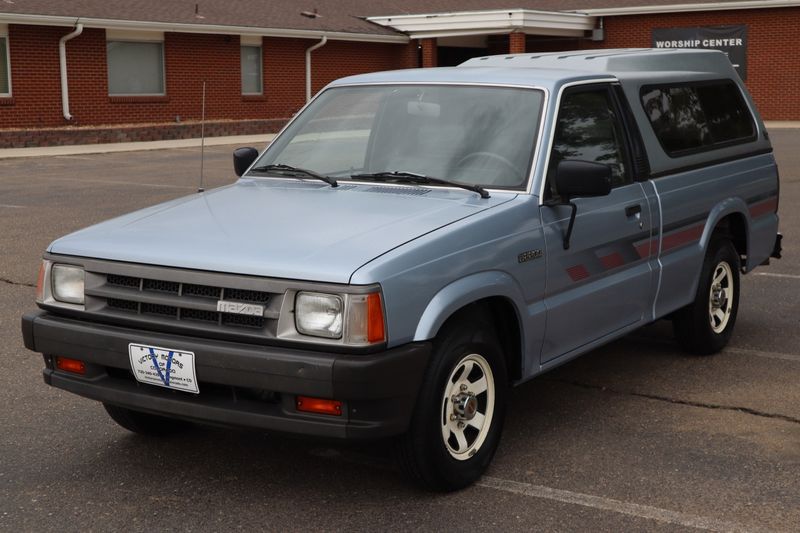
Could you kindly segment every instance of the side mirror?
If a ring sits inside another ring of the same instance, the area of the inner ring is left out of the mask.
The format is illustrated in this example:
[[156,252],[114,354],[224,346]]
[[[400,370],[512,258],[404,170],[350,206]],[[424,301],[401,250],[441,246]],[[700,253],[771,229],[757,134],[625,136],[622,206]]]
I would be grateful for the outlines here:
[[555,179],[557,192],[567,204],[572,197],[589,197],[606,196],[611,192],[611,168],[607,165],[600,163],[577,160],[561,160],[557,166]]
[[242,148],[237,148],[233,153],[233,164],[236,175],[241,177],[254,161],[258,157],[259,153],[255,148],[249,147],[244,147]]
[[577,212],[577,206],[570,199],[574,197],[596,197],[610,195],[611,187],[611,168],[607,165],[599,163],[579,160],[563,160],[558,163],[555,176],[556,191],[560,197],[560,201],[555,203],[562,205],[568,205],[572,208],[567,231],[563,239],[563,250],[569,249],[571,236]]

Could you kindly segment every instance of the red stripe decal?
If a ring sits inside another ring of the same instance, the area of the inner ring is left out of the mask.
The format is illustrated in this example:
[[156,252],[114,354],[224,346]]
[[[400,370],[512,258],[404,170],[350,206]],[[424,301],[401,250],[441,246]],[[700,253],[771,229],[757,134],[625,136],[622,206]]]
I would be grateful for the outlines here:
[[589,277],[589,273],[584,265],[577,265],[567,268],[566,270],[569,275],[574,282],[580,281]]
[[777,208],[778,202],[777,197],[773,197],[764,201],[754,204],[749,207],[749,210],[751,218],[757,218],[766,214],[775,212]]
[[704,228],[704,224],[699,224],[699,225],[684,229],[663,237],[662,246],[662,253],[668,250],[699,240],[703,233]]
[[619,252],[613,252],[613,253],[603,256],[599,258],[601,262],[606,270],[610,270],[621,266],[625,264],[625,260]]
[[651,249],[654,250],[657,248],[658,242],[657,238],[652,240],[648,240],[634,245],[639,257],[643,259],[649,257],[651,253]]

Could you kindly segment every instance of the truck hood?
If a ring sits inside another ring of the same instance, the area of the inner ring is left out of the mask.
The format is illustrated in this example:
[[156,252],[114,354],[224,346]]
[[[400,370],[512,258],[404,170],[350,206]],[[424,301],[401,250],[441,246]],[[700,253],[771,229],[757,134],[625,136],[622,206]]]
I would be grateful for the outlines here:
[[371,260],[422,235],[510,200],[517,195],[510,193],[494,194],[487,200],[472,192],[451,189],[343,183],[336,188],[316,182],[281,179],[241,179],[233,185],[175,200],[107,221],[55,240],[48,249],[50,253],[210,271],[347,284],[354,271]]

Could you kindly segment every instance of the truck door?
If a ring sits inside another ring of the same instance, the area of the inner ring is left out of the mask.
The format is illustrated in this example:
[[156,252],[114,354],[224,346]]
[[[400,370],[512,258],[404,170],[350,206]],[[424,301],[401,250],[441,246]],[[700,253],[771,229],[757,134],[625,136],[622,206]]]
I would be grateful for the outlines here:
[[[641,183],[634,181],[628,138],[622,118],[622,110],[609,84],[578,85],[565,89],[561,99],[543,194],[541,213],[546,243],[547,273],[546,296],[547,322],[541,360],[542,364],[561,356],[587,349],[591,343],[643,321],[651,304],[651,268],[649,264],[652,226],[650,207]],[[554,184],[555,171],[559,162],[566,159],[597,162],[609,165],[612,171],[612,189],[609,196],[571,199],[578,207],[569,249],[564,249],[564,239],[569,221],[570,207],[554,204],[558,200]]]

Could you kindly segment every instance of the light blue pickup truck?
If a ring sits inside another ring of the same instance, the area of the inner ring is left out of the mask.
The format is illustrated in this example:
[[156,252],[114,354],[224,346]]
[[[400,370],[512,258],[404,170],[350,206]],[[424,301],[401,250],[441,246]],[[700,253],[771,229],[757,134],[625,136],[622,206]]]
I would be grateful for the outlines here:
[[119,217],[54,241],[44,256],[37,291],[38,310],[22,317],[25,346],[44,355],[46,383],[102,402],[113,419],[131,431],[155,435],[179,430],[188,420],[343,439],[394,439],[401,465],[416,480],[434,489],[453,490],[474,482],[487,467],[498,447],[509,388],[657,319],[672,319],[677,340],[688,351],[706,355],[723,349],[732,334],[739,303],[740,276],[780,254],[778,173],[767,133],[744,86],[724,54],[710,51],[605,50],[593,52],[480,57],[453,68],[415,69],[349,77],[330,84],[295,117],[262,154],[248,147],[235,152],[236,183]]

